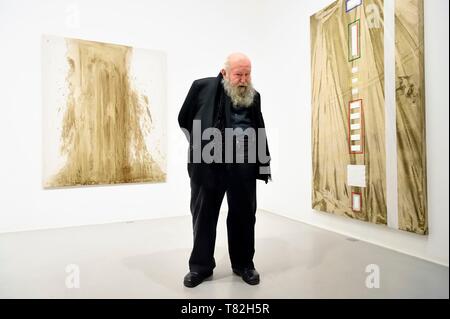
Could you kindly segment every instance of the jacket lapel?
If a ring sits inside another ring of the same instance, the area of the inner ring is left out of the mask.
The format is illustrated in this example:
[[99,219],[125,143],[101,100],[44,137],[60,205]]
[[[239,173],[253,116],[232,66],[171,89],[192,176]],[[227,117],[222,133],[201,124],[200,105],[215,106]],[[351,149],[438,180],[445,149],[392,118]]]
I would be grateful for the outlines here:
[[213,126],[214,111],[216,107],[216,97],[218,93],[219,85],[221,85],[222,75],[223,74],[219,74],[214,80],[208,90],[206,94],[206,99],[205,103],[203,107],[204,108],[202,114],[201,118],[202,122],[201,124],[202,130],[202,134],[205,129],[210,128]]

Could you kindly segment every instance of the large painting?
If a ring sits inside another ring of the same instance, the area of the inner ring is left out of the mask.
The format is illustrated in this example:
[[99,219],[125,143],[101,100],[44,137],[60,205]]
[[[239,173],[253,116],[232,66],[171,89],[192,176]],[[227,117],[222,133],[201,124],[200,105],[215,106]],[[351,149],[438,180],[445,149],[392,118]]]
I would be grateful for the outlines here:
[[[389,5],[382,0],[338,0],[311,17],[312,109],[313,180],[312,191],[312,205],[315,210],[331,213],[420,234],[428,234],[427,210],[425,120],[423,34],[423,0],[392,0]],[[392,91],[392,102],[387,98]],[[393,158],[397,164],[389,165]]]
[[132,48],[128,46],[43,35],[42,42],[43,118],[43,187],[50,188],[71,186],[155,182],[164,182],[166,177],[165,113],[166,109],[166,58],[163,52]]

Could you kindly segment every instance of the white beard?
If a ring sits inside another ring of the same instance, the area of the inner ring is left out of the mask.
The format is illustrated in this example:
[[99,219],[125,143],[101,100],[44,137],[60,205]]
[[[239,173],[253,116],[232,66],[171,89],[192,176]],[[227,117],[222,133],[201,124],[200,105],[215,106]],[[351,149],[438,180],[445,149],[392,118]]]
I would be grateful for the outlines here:
[[232,86],[228,80],[224,78],[222,81],[223,86],[226,93],[231,99],[234,105],[244,107],[249,107],[253,104],[254,98],[256,92],[251,83],[244,87],[236,86]]

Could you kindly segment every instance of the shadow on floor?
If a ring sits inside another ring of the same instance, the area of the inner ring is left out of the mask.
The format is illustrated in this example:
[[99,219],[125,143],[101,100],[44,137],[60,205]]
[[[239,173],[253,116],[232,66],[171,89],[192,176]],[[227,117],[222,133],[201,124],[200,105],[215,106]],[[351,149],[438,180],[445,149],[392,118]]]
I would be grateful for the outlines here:
[[[188,271],[188,260],[191,251],[189,247],[184,249],[166,250],[144,255],[131,256],[123,259],[122,261],[126,267],[141,272],[152,281],[169,289],[175,291],[179,291],[182,286],[183,277]],[[260,273],[263,282],[265,276],[271,276],[286,272],[303,262],[303,254],[299,251],[294,250],[294,245],[288,242],[275,237],[267,238],[257,239],[256,244],[255,263],[255,267]],[[241,279],[232,273],[227,246],[219,245],[215,249],[216,267],[214,270],[214,276],[206,281],[216,281],[220,280],[228,282],[236,282],[240,283]]]

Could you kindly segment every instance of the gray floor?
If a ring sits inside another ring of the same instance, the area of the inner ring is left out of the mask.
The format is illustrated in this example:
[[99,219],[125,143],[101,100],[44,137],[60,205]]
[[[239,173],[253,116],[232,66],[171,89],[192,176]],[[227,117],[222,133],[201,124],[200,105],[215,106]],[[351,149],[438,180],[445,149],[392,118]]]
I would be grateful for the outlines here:
[[[351,240],[343,236],[265,212],[258,212],[255,264],[261,275],[261,284],[257,286],[248,286],[230,271],[226,240],[225,215],[221,215],[219,222],[216,255],[217,268],[212,279],[193,289],[185,288],[181,282],[186,272],[191,243],[191,222],[189,217],[182,217],[147,221],[6,234],[0,234],[0,298],[276,298],[449,298],[449,269],[444,267],[367,243]],[[376,264],[380,271],[380,288],[369,289],[366,285],[366,266]],[[80,288],[66,288],[67,275],[66,267],[73,264],[79,268]]]

